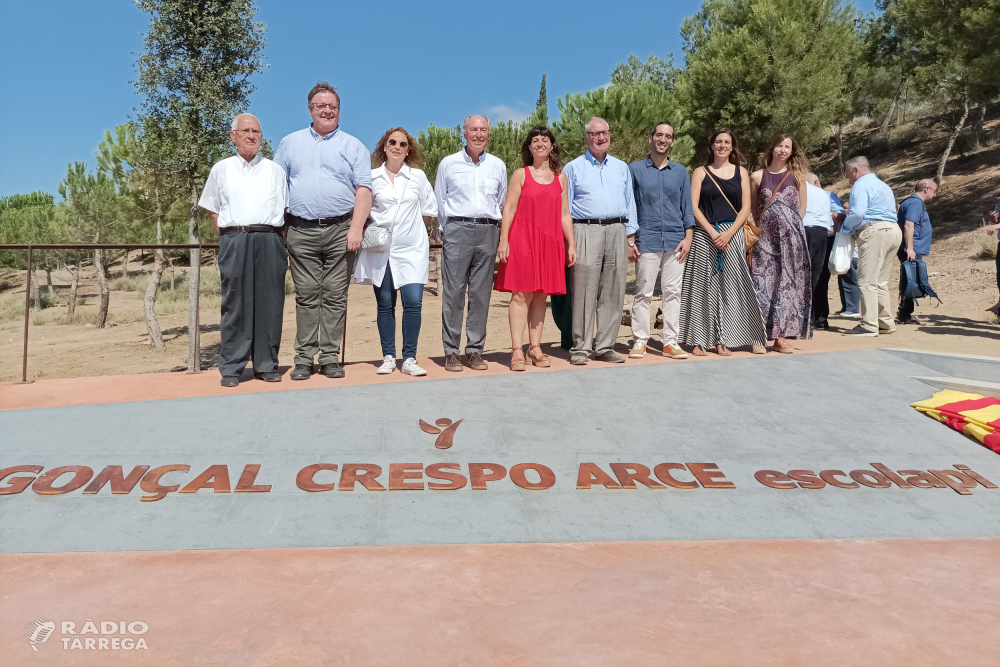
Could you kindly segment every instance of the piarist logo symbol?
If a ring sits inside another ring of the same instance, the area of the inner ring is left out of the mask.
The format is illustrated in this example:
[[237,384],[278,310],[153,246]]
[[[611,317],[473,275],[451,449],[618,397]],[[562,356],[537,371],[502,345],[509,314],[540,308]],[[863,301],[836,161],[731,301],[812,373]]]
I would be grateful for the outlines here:
[[52,620],[44,619],[36,619],[25,634],[34,652],[38,652],[37,644],[44,644],[55,630],[56,626]]
[[425,432],[431,434],[440,434],[435,443],[435,447],[439,449],[448,449],[452,447],[455,433],[459,425],[465,420],[460,420],[453,423],[451,419],[445,418],[440,418],[435,421],[436,426],[429,424],[423,420],[419,420],[419,426]]

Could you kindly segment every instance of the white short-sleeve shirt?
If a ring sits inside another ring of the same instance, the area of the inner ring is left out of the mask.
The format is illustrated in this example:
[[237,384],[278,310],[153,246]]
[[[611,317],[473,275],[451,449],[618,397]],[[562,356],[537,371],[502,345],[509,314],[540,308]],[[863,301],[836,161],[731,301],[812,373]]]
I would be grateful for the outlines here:
[[199,201],[199,206],[218,214],[218,227],[259,225],[284,226],[284,212],[288,202],[288,193],[285,173],[281,166],[259,155],[249,162],[237,155],[221,160],[213,166]]
[[831,210],[831,201],[829,195],[822,189],[810,183],[807,183],[807,203],[806,213],[802,220],[805,227],[813,226],[822,227],[828,230],[832,230],[834,226]]
[[392,269],[393,283],[396,288],[412,283],[427,284],[429,268],[429,242],[423,216],[434,217],[439,213],[434,193],[423,170],[411,168],[404,164],[394,180],[390,180],[384,165],[372,171],[373,200],[371,214],[372,223],[391,230],[391,241],[388,249],[365,249],[360,251],[355,269],[355,281],[359,284],[369,284],[381,286],[388,265]]

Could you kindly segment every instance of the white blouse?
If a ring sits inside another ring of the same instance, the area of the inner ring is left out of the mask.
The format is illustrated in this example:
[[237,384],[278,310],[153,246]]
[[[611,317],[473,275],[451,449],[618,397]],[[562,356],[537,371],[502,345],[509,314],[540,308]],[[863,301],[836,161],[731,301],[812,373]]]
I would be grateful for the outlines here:
[[429,262],[429,242],[423,216],[436,217],[438,212],[434,193],[423,171],[411,168],[404,164],[393,182],[389,178],[384,165],[372,171],[373,199],[371,214],[372,224],[392,230],[389,248],[363,249],[359,253],[354,275],[356,284],[381,285],[388,265],[391,269],[395,288],[412,283],[426,284],[428,280]]

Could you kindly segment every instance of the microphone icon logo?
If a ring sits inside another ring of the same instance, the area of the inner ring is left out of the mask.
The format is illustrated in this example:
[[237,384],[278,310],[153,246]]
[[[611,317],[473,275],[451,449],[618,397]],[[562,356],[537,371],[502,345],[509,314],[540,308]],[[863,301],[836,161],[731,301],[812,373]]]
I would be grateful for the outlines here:
[[55,624],[52,620],[46,619],[36,619],[25,634],[34,652],[38,652],[37,644],[44,644],[50,637],[56,628]]

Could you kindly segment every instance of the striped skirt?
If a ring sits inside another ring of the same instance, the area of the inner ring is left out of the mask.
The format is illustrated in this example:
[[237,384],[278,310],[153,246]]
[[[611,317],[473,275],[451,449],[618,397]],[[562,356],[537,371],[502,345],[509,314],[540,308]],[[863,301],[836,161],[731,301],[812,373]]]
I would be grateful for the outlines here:
[[[716,269],[718,253],[708,234],[696,225],[694,229],[691,249],[684,270],[680,319],[680,342],[691,346],[698,345],[709,348],[721,343],[729,348],[767,344],[763,318],[746,262],[746,249],[743,229],[739,230],[730,241],[728,250],[724,251],[721,271]],[[718,228],[724,232],[733,223],[721,223]]]

